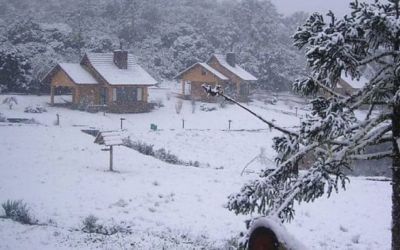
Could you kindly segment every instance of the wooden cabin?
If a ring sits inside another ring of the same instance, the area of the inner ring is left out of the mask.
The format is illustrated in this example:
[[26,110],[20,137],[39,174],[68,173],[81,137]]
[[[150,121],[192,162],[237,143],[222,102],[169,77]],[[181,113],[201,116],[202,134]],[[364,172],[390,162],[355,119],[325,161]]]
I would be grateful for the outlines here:
[[181,90],[180,97],[186,99],[195,100],[208,101],[212,102],[215,98],[210,97],[207,95],[202,87],[203,84],[214,86],[218,85],[225,86],[229,79],[225,76],[205,63],[196,63],[190,67],[183,72],[179,73],[177,77],[181,80]]
[[220,54],[215,54],[205,63],[196,63],[183,71],[175,77],[181,81],[181,91],[180,96],[186,99],[190,99],[206,101],[216,100],[208,97],[201,88],[201,84],[213,85],[211,86],[220,85],[224,88],[225,92],[239,100],[243,101],[248,100],[250,87],[251,82],[257,81],[257,78],[252,75],[241,67],[236,62],[236,58],[234,53],[229,53],[225,56]]
[[236,59],[235,53],[227,53],[226,56],[219,54],[214,54],[207,62],[210,66],[223,74],[229,78],[228,87],[228,92],[233,95],[239,100],[244,101],[248,99],[250,92],[250,84],[253,82],[258,80],[257,78],[245,70],[239,65],[237,64]]
[[342,73],[340,78],[336,85],[335,90],[337,92],[343,95],[349,96],[357,91],[362,89],[369,81],[365,77],[361,76],[360,78],[356,79],[352,79],[351,76],[347,75],[344,73]]
[[109,112],[124,113],[148,112],[152,107],[148,102],[148,87],[156,85],[157,81],[148,74],[141,66],[137,64],[132,55],[126,51],[118,50],[111,53],[86,53],[83,57],[80,63],[60,63],[51,70],[43,80],[46,83],[50,83],[51,89],[51,96],[50,103],[54,106],[54,95],[57,88],[62,87],[71,89],[72,95],[72,107],[86,107],[106,106]]

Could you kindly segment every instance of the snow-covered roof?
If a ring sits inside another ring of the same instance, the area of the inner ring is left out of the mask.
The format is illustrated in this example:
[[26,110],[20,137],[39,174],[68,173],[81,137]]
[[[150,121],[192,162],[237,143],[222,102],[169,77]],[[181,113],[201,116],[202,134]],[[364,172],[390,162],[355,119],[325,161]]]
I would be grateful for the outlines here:
[[248,81],[254,81],[258,80],[257,78],[248,72],[237,64],[234,67],[229,64],[226,59],[225,55],[219,54],[214,54],[215,57],[222,66],[237,76],[243,80]]
[[123,143],[122,136],[120,132],[116,131],[101,131],[103,132],[99,132],[96,137],[94,143],[101,144],[99,145],[113,146],[122,145]]
[[206,69],[219,78],[223,80],[229,80],[228,77],[227,77],[215,69],[213,68],[209,65],[205,63],[197,63],[199,64]]
[[59,65],[62,70],[77,84],[98,84],[98,82],[82,65],[74,63],[60,63]]
[[113,58],[113,53],[86,53],[87,57],[94,68],[110,85],[154,85],[158,82],[152,77],[134,60],[133,55],[128,54],[128,65],[127,69],[121,69],[117,67],[114,63]]
[[[352,79],[352,77],[351,76],[346,74],[344,72],[341,74],[341,78],[352,87],[356,89],[360,89],[364,87],[369,81],[369,80],[362,76],[358,79]],[[338,89],[339,88],[342,86],[338,85]]]
[[208,71],[212,73],[214,75],[222,80],[229,80],[228,77],[227,77],[215,69],[213,68],[209,65],[205,63],[201,63],[199,62],[194,64],[188,68],[184,70],[179,73],[178,74],[175,78],[177,78],[189,70],[190,70],[196,66],[200,65],[200,66],[204,68]]

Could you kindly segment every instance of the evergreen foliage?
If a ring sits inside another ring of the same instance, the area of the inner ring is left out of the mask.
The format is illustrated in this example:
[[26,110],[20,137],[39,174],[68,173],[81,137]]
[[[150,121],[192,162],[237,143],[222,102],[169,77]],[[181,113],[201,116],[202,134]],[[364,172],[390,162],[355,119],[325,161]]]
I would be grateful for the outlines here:
[[[295,212],[295,202],[310,202],[326,194],[330,196],[332,192],[336,192],[345,187],[349,181],[344,172],[347,168],[351,170],[353,161],[362,159],[366,160],[392,157],[393,164],[392,249],[400,249],[400,154],[398,141],[400,137],[400,70],[400,25],[399,27],[400,13],[399,0],[377,1],[371,4],[354,1],[350,4],[351,13],[342,19],[337,19],[333,13],[329,13],[325,16],[317,13],[310,16],[294,35],[295,46],[305,50],[308,64],[310,68],[310,77],[297,80],[293,87],[299,93],[306,96],[319,96],[311,100],[311,112],[302,121],[298,131],[282,131],[283,135],[274,139],[274,148],[277,153],[276,160],[277,166],[273,172],[263,171],[258,179],[249,182],[243,186],[239,193],[230,195],[227,207],[236,213],[253,214],[276,217],[284,221],[291,221]],[[372,69],[370,80],[362,89],[348,96],[337,93],[335,88],[340,76],[346,74],[357,80],[364,72],[367,67]],[[369,153],[367,148],[390,141],[393,145],[389,151]],[[298,171],[298,165],[301,160],[311,156],[314,160],[307,171]],[[369,106],[368,112],[356,114],[356,111],[365,106]]]
[[[18,64],[31,68],[28,72],[12,71],[14,78],[7,80],[8,87],[4,91],[17,91],[16,86],[24,84],[18,91],[48,90],[39,83],[46,73],[58,62],[77,62],[85,51],[108,52],[122,47],[135,55],[141,64],[154,76],[160,79],[172,79],[181,71],[198,61],[206,61],[213,52],[224,53],[232,51],[236,52],[239,63],[252,73],[260,78],[258,82],[260,87],[274,90],[278,88],[287,90],[297,74],[301,72],[304,66],[301,54],[290,45],[290,36],[297,24],[305,18],[299,13],[288,18],[280,16],[269,0],[224,1],[150,0],[107,0],[93,1],[71,0],[49,0],[45,2],[38,0],[20,0],[16,1],[5,1],[1,6],[0,17],[0,51],[9,51],[12,47],[20,57],[16,58]],[[5,82],[0,80],[0,86],[6,86]],[[19,78],[21,83],[15,82],[14,77]]]

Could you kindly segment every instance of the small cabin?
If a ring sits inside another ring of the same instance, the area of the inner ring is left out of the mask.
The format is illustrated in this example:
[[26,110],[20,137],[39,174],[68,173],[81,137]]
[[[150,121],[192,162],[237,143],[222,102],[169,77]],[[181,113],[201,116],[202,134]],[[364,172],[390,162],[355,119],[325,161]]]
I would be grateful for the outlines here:
[[226,86],[229,80],[229,79],[218,71],[214,69],[206,63],[196,63],[177,75],[177,79],[178,77],[181,81],[181,90],[180,96],[185,99],[197,100],[206,101],[212,102],[215,98],[209,97],[202,87],[203,83],[214,87],[217,85]]
[[348,96],[363,88],[369,81],[369,80],[362,76],[356,79],[352,79],[352,77],[344,73],[342,73],[336,85],[335,90],[337,92],[340,94]]
[[155,85],[158,82],[144,70],[127,51],[118,50],[111,53],[86,53],[83,57],[80,63],[60,63],[53,68],[46,76],[43,81],[50,84],[51,93],[50,104],[55,105],[54,96],[57,88],[67,88],[72,91],[72,107],[88,107],[105,106],[109,112],[122,113],[131,113],[146,112],[151,110],[151,106],[148,102],[148,88]]
[[247,101],[250,93],[250,86],[252,82],[257,81],[257,78],[245,70],[236,63],[236,57],[234,53],[229,53],[225,55],[215,54],[205,63],[196,63],[178,74],[175,78],[181,80],[181,89],[180,98],[207,101],[212,101],[216,99],[208,97],[204,92],[200,86],[204,84],[213,86],[217,85],[221,85],[226,93],[241,101]]

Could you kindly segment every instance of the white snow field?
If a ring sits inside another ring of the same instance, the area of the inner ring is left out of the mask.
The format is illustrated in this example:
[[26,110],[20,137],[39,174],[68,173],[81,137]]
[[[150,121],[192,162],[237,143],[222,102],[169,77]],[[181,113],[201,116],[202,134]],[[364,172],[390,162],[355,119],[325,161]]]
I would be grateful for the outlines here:
[[[176,98],[167,99],[166,90],[153,90],[149,93],[151,99],[163,102],[164,106],[150,113],[122,115],[114,114],[91,113],[47,106],[49,96],[17,96],[18,104],[11,110],[5,105],[0,105],[0,113],[9,118],[33,118],[40,124],[15,124],[0,122],[0,203],[10,200],[22,200],[28,204],[31,213],[42,225],[29,226],[7,219],[0,219],[0,249],[229,249],[229,241],[245,230],[244,220],[249,216],[238,216],[224,208],[228,195],[238,191],[244,182],[256,176],[255,172],[260,166],[256,163],[249,166],[241,177],[244,166],[258,154],[263,146],[269,159],[273,159],[274,153],[271,147],[271,139],[279,132],[269,130],[264,124],[232,104],[220,109],[217,104],[204,104],[209,107],[216,106],[217,110],[209,112],[201,111],[199,102],[193,114],[190,101],[184,101],[181,113],[177,114],[175,110]],[[391,183],[351,177],[347,190],[328,198],[321,198],[313,203],[297,205],[295,219],[284,227],[309,249],[390,249],[391,197]],[[126,118],[124,122],[125,135],[135,141],[139,140],[171,152],[184,161],[200,161],[200,167],[172,165],[122,146],[114,149],[114,173],[108,171],[109,152],[100,151],[103,147],[93,143],[95,137],[82,133],[81,129],[96,128],[102,130],[119,130],[121,117]],[[278,102],[276,106],[257,101],[248,105],[266,118],[288,127],[296,125],[300,119],[293,115],[294,109],[291,103]],[[82,232],[82,221],[91,214],[99,218],[99,223],[107,227],[115,225],[130,231],[107,236]],[[38,104],[46,107],[48,112],[38,114],[24,113],[25,107]],[[60,126],[55,126],[56,114],[60,115]],[[158,131],[150,130],[150,123],[158,125]],[[228,131],[228,120],[232,120],[232,130]],[[0,207],[0,216],[5,212]],[[185,130],[181,127],[185,119]],[[1,95],[0,101],[7,96]]]

